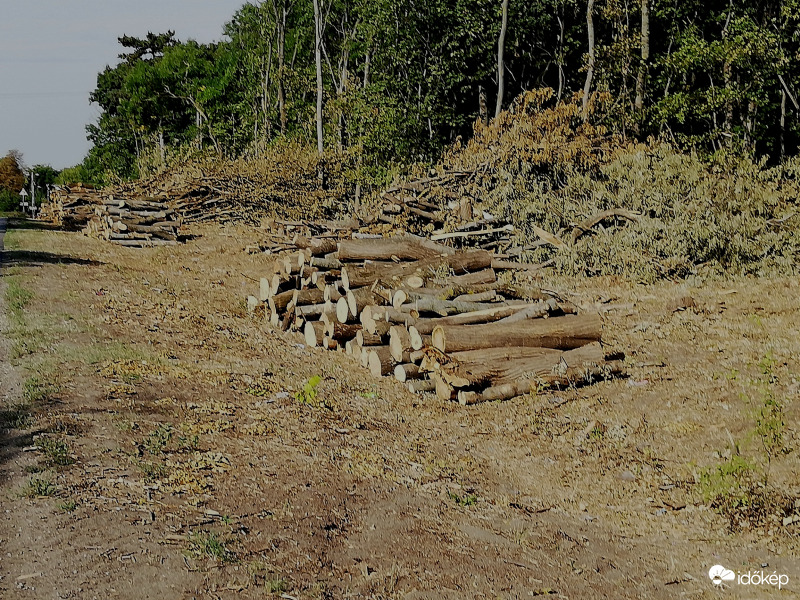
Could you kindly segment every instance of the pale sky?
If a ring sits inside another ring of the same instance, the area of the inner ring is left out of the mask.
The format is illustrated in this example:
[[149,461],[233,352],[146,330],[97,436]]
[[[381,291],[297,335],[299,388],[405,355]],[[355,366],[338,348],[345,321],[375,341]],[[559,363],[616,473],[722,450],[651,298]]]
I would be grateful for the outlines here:
[[149,30],[155,33],[174,30],[179,40],[194,39],[200,42],[209,42],[222,39],[222,27],[247,0],[0,0],[0,158],[10,149],[20,150],[27,165],[49,164],[58,169],[80,163],[90,146],[85,136],[85,125],[96,121],[99,111],[98,106],[89,104],[88,95],[95,88],[97,73],[118,62],[117,56],[123,49],[116,40],[124,34],[144,37]]

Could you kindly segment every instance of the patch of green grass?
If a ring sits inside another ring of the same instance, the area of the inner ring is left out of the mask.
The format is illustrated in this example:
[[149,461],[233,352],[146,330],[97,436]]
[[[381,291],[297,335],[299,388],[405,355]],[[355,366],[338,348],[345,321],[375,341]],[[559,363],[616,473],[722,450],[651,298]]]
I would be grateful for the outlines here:
[[70,449],[67,443],[63,439],[55,437],[44,437],[37,438],[36,445],[40,451],[44,456],[44,464],[49,467],[58,467],[67,466],[73,464],[74,460],[70,455]]
[[53,396],[57,394],[59,390],[58,386],[48,381],[43,380],[40,376],[36,375],[27,378],[23,385],[23,396],[26,402],[34,405],[43,403],[51,400]]
[[0,410],[0,428],[7,429],[17,429],[24,430],[29,428],[33,421],[33,415],[29,404],[24,402],[14,404]]
[[58,507],[61,511],[69,513],[73,512],[77,507],[77,502],[73,499],[68,499],[58,505]]
[[750,487],[752,476],[755,470],[755,466],[737,454],[726,461],[702,471],[699,478],[700,491],[704,501],[713,506],[725,506],[733,508],[746,504],[747,491]]
[[56,492],[56,487],[51,479],[43,477],[32,477],[25,486],[21,489],[21,495],[27,498],[48,497],[53,496]]
[[13,318],[18,321],[22,321],[23,317],[23,312],[34,296],[33,292],[23,287],[18,277],[6,277],[6,287],[5,296],[6,304],[11,313]]
[[265,580],[265,587],[266,591],[272,594],[280,594],[286,592],[288,589],[288,584],[286,580],[280,577],[276,577]]
[[454,501],[458,505],[464,507],[468,507],[477,504],[478,499],[477,495],[470,493],[461,496],[452,491],[448,491],[448,497]]
[[147,461],[142,461],[138,464],[141,470],[147,483],[153,483],[165,477],[167,473],[167,468],[164,464]]
[[197,532],[192,532],[189,537],[190,546],[189,551],[191,555],[197,558],[208,558],[216,560],[221,563],[234,562],[235,556],[231,551],[227,549],[224,543],[215,532],[199,531]]
[[172,438],[173,431],[171,426],[167,424],[160,424],[157,428],[152,431],[145,437],[144,442],[145,447],[151,455],[157,455],[162,453]]
[[159,364],[161,360],[158,356],[141,350],[121,342],[113,342],[105,344],[88,344],[77,346],[71,346],[63,348],[60,354],[63,361],[74,362],[90,365],[100,364],[105,362],[128,361],[147,361],[153,364]]

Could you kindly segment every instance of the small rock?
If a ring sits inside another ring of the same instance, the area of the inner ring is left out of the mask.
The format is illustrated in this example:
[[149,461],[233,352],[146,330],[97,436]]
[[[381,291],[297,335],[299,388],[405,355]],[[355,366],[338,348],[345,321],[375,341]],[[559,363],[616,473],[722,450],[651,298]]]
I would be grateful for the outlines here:
[[636,476],[629,470],[624,470],[619,476],[620,480],[631,482],[636,480]]

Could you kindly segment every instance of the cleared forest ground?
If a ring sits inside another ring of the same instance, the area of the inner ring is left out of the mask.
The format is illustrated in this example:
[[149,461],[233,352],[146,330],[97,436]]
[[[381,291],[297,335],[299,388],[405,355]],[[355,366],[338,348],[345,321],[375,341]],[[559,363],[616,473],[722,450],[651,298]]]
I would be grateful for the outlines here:
[[[711,598],[719,595],[707,576],[711,565],[789,574],[788,587],[730,588],[730,597],[797,597],[800,586],[796,513],[800,464],[797,460],[799,315],[797,279],[738,279],[697,285],[665,283],[638,286],[611,278],[546,280],[546,286],[605,316],[604,341],[627,354],[629,378],[468,408],[409,393],[398,383],[374,379],[345,355],[306,349],[300,337],[277,333],[247,313],[244,298],[256,289],[269,257],[244,254],[249,230],[235,227],[196,227],[202,237],[177,247],[126,249],[75,234],[17,227],[8,232],[1,284],[5,307],[0,357],[4,365],[0,481],[4,512],[0,517],[0,596],[24,598],[337,598],[525,598],[539,595],[564,598]],[[312,403],[301,391],[313,376],[322,377]],[[753,474],[730,479],[726,464]],[[770,398],[780,401],[782,426],[775,417]],[[744,481],[762,481],[768,471],[767,486],[746,487]]]

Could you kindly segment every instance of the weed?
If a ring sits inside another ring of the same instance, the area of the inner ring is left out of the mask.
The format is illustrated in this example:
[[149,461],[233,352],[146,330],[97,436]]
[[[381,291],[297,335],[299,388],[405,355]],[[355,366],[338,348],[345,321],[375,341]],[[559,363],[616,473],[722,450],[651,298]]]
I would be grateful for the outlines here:
[[170,441],[172,437],[172,426],[165,424],[160,424],[157,428],[147,435],[144,441],[144,445],[145,447],[151,455],[157,455],[163,452],[164,449]]
[[74,511],[77,507],[76,501],[72,499],[68,499],[58,505],[58,507],[61,511],[70,513]]
[[699,480],[700,490],[704,501],[716,507],[727,507],[734,508],[746,504],[746,493],[749,488],[755,466],[736,453],[729,460],[701,472]]
[[222,563],[231,562],[235,559],[234,554],[226,548],[224,542],[213,532],[200,531],[198,532],[192,532],[189,537],[190,546],[189,551],[194,557],[204,557],[213,559]]
[[166,476],[167,472],[166,466],[162,464],[149,461],[140,461],[139,466],[144,476],[146,482],[153,483]]
[[39,376],[32,376],[27,378],[23,385],[23,396],[26,402],[33,404],[38,404],[43,403],[49,400],[58,393],[59,389],[56,385],[42,380]]
[[16,277],[8,277],[6,281],[6,290],[5,295],[6,303],[14,319],[18,322],[23,322],[23,312],[25,308],[34,297],[33,292],[24,288]]
[[0,410],[0,428],[9,429],[18,429],[22,430],[27,429],[31,426],[33,419],[32,412],[29,403],[18,403]]
[[199,435],[195,434],[188,434],[184,436],[179,436],[178,443],[179,441],[179,450],[194,451],[198,449],[199,445]]
[[785,425],[783,407],[770,390],[764,390],[762,394],[762,405],[756,417],[755,433],[760,439],[766,458],[767,466],[765,472],[765,483],[767,482],[772,461],[778,454],[784,454],[788,451],[784,444],[783,433]]
[[51,479],[40,477],[32,477],[21,491],[21,495],[27,498],[48,497],[53,496],[56,492],[56,488]]
[[268,592],[272,594],[280,594],[286,592],[288,589],[288,585],[285,579],[278,577],[273,578],[265,580],[265,587]]
[[74,460],[70,455],[70,449],[67,443],[62,439],[54,437],[43,437],[37,439],[36,444],[39,450],[45,456],[44,464],[49,467],[54,467],[67,466],[72,464]]
[[768,351],[766,355],[759,361],[758,365],[763,375],[767,377],[770,383],[776,383],[777,377],[774,372],[774,369],[777,363],[771,351]]
[[299,403],[319,408],[321,405],[318,399],[318,394],[317,387],[321,381],[321,376],[313,376],[305,383],[302,389],[295,394],[295,400]]
[[475,494],[468,493],[463,496],[458,495],[454,492],[448,491],[448,497],[454,501],[458,506],[467,507],[477,504],[478,499]]

